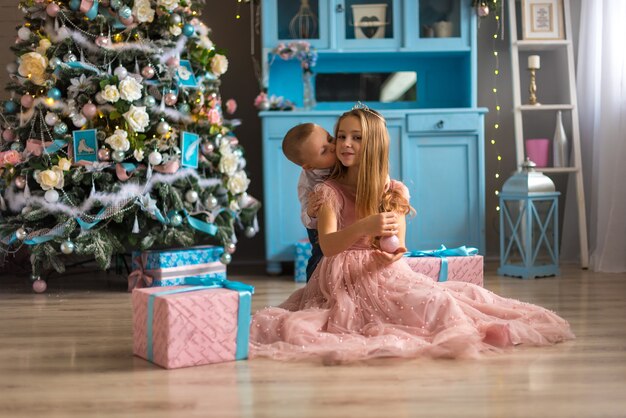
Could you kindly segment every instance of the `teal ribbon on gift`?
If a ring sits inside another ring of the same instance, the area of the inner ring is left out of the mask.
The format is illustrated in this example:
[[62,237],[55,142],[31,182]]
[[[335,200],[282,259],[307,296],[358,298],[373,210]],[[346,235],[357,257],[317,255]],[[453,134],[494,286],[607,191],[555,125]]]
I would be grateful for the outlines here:
[[412,251],[405,254],[408,257],[437,257],[441,258],[441,266],[438,281],[443,282],[447,281],[448,277],[448,262],[447,257],[468,256],[478,255],[478,249],[473,247],[468,247],[464,246],[448,249],[442,244],[438,250],[420,251]]
[[217,288],[225,288],[239,292],[238,323],[236,341],[236,352],[235,357],[237,361],[248,357],[249,335],[249,331],[251,312],[251,296],[254,292],[254,287],[240,282],[231,281],[224,279],[210,279],[198,277],[188,277],[185,282],[193,286],[191,287],[180,288],[151,294],[148,301],[147,326],[147,354],[148,360],[153,361],[153,325],[154,303],[156,297],[175,294]]

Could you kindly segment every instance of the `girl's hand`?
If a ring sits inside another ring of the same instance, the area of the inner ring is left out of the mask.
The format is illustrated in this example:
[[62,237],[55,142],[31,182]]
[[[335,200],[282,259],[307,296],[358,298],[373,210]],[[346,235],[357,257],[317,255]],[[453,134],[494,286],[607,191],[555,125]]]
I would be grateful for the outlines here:
[[404,247],[398,247],[394,253],[390,253],[380,250],[375,250],[374,255],[378,260],[380,262],[384,264],[390,264],[398,260],[404,256],[404,253],[408,250]]
[[365,235],[374,236],[389,236],[397,234],[399,226],[396,212],[383,212],[375,215],[371,215],[363,219],[363,227]]

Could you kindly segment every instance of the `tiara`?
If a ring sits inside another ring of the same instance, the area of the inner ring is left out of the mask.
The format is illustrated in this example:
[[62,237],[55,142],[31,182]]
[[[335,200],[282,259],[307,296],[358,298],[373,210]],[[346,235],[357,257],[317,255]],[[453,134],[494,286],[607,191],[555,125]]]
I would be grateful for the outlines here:
[[385,121],[384,117],[377,112],[371,109],[366,105],[360,101],[357,101],[351,110],[360,110],[368,112],[373,115],[378,116],[376,117],[380,118],[384,123]]

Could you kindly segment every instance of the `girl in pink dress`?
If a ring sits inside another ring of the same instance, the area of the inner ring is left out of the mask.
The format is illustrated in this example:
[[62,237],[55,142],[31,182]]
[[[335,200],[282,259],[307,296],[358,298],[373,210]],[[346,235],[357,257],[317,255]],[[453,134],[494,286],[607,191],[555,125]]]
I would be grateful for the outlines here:
[[[518,345],[533,346],[549,345],[574,337],[567,322],[552,312],[538,306],[501,297],[475,284],[450,281],[436,283],[426,276],[413,272],[403,258],[406,223],[404,217],[412,211],[406,186],[396,181],[387,184],[389,139],[384,118],[376,111],[361,106],[343,114],[338,121],[336,129],[338,163],[328,180],[316,187],[310,199],[310,207],[317,213],[319,240],[324,256],[307,285],[295,292],[278,307],[266,308],[255,313],[252,319],[250,341],[251,357],[267,357],[284,360],[316,357],[334,363],[382,357],[474,357],[481,353]],[[402,245],[393,253],[381,251],[378,238],[396,235]]]

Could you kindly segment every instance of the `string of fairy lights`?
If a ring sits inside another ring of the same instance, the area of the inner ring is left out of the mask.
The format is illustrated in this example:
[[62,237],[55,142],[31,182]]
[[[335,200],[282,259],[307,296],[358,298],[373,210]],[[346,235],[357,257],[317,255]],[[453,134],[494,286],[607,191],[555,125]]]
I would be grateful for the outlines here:
[[[492,0],[494,13],[493,13],[496,23],[492,39],[492,52],[494,59],[494,67],[492,75],[492,92],[494,96],[494,110],[488,114],[494,114],[493,131],[490,135],[489,142],[494,148],[496,159],[496,167],[494,175],[497,184],[494,193],[497,198],[500,192],[500,175],[502,160],[502,156],[498,147],[498,143],[497,138],[500,126],[501,116],[501,108],[498,93],[498,82],[500,74],[500,67],[499,54],[497,48],[497,40],[503,38],[503,30],[501,18],[503,9],[502,4],[498,4],[500,0]],[[496,203],[496,212],[500,212],[500,206]]]

